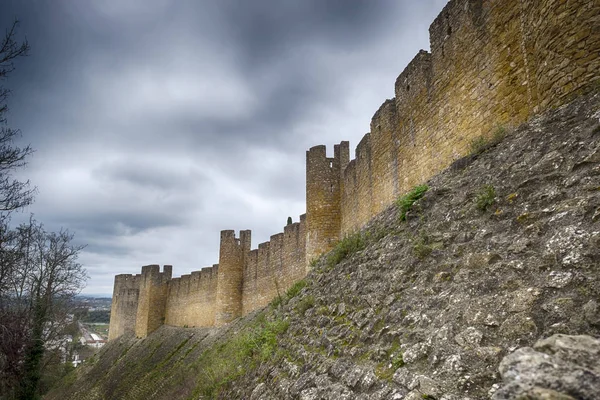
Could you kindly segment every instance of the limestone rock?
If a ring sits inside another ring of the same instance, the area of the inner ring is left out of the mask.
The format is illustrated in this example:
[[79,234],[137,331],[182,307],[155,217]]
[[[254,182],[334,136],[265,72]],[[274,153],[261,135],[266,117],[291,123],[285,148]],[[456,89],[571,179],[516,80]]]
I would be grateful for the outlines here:
[[493,400],[516,399],[544,399],[561,400],[576,399],[587,400],[600,399],[600,340],[587,336],[577,336],[555,335],[547,339],[538,341],[533,348],[522,348],[507,356],[500,364],[500,371],[505,385],[493,395]]

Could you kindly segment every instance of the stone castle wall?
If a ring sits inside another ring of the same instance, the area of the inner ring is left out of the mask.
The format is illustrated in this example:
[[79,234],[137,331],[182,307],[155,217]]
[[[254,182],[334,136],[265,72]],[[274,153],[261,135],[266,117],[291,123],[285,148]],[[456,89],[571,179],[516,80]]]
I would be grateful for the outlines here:
[[234,230],[221,231],[219,263],[219,278],[217,281],[217,288],[215,318],[215,325],[220,326],[230,322],[241,315],[242,305],[242,287],[244,260],[247,254],[250,250],[250,244],[251,235],[250,231],[240,231],[240,238],[236,239]]
[[135,333],[135,327],[137,314],[139,293],[139,284],[141,275],[122,274],[116,276],[111,307],[111,314],[109,336],[109,341],[127,333]]
[[284,294],[295,282],[306,276],[306,228],[306,215],[301,215],[300,221],[286,226],[284,232],[271,236],[271,241],[259,244],[257,249],[251,251],[251,230],[240,231],[239,239],[232,230],[221,231],[219,264],[176,278],[171,278],[172,267],[166,264],[161,273],[158,265],[143,266],[140,275],[116,275],[109,333],[109,341],[124,334],[134,334],[142,339],[164,324],[183,327],[200,327],[221,326],[266,305],[275,297]]
[[[564,1],[554,0],[506,0],[497,2],[478,0],[454,0],[449,2],[430,27],[431,52],[420,51],[395,82],[395,97],[383,103],[372,119],[370,130],[356,148],[355,159],[342,169],[339,181],[342,188],[340,208],[335,211],[335,201],[324,204],[306,204],[309,221],[313,210],[325,207],[329,212],[341,214],[341,236],[358,229],[402,194],[441,171],[458,158],[469,153],[473,140],[490,135],[498,129],[512,127],[526,121],[531,115],[565,103],[575,93],[581,93],[598,86],[600,63],[600,2],[585,0]],[[322,228],[309,226],[309,234]],[[307,192],[319,184],[307,185]],[[307,198],[315,196],[307,193]]]
[[307,221],[306,250],[306,262],[310,261],[330,247],[339,240],[341,222],[340,205],[342,189],[339,177],[341,176],[343,167],[349,162],[349,142],[342,142],[341,144],[334,146],[334,157],[329,159],[326,155],[326,147],[322,145],[311,148],[306,154],[306,187]]
[[430,52],[420,51],[395,81],[395,97],[384,102],[372,118],[369,131],[356,147],[354,160],[350,160],[349,142],[342,142],[334,147],[334,157],[327,157],[325,146],[315,146],[306,153],[306,215],[254,250],[250,250],[250,231],[241,231],[239,240],[232,231],[222,231],[219,265],[170,280],[170,266],[161,274],[156,266],[144,267],[141,275],[118,275],[115,280],[109,339],[131,332],[143,337],[163,323],[179,326],[220,326],[263,306],[306,275],[309,262],[330,249],[344,236],[360,228],[400,196],[450,165],[455,160],[469,153],[475,140],[490,137],[496,131],[518,125],[534,114],[564,104],[574,96],[600,87],[600,2],[592,0],[451,0],[430,26]]
[[283,295],[295,282],[303,278],[306,274],[306,268],[305,255],[306,251],[305,240],[306,236],[305,229],[305,216],[302,215],[299,222],[288,225],[284,228],[284,232],[271,236],[270,241],[259,244],[258,248],[249,252],[244,264],[242,295],[242,316],[268,304],[274,298],[279,295]]
[[208,268],[204,268],[200,271],[195,271],[188,275],[183,275],[178,278],[173,278],[169,283],[168,294],[165,315],[165,324],[176,326],[210,326],[214,324],[218,270],[218,264]]
[[172,273],[172,266],[166,264],[161,273],[159,265],[149,265],[143,266],[139,286],[139,292],[138,305],[135,326],[135,333],[137,337],[145,337],[148,333],[152,332],[165,323],[165,316],[168,293],[168,283],[170,282]]

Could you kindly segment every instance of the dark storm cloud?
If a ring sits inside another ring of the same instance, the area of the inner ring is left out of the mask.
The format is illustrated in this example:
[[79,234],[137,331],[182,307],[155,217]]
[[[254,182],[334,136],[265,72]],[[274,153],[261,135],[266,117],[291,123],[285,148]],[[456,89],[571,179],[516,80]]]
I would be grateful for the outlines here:
[[65,225],[70,227],[78,232],[86,233],[88,235],[116,237],[114,236],[135,234],[152,229],[160,228],[181,226],[184,221],[184,215],[170,210],[158,211],[154,212],[141,210],[129,209],[130,210],[112,211],[102,210],[97,212],[92,215],[79,215],[75,213],[70,213],[67,215],[56,215],[57,221],[49,220],[57,224]]
[[304,0],[300,1],[166,0],[3,0],[0,6],[0,26],[5,27],[17,16],[22,22],[20,32],[26,34],[32,47],[31,56],[20,61],[8,84],[12,89],[10,124],[23,130],[23,139],[37,150],[28,168],[18,173],[39,187],[37,202],[27,210],[55,230],[62,226],[77,232],[77,241],[89,244],[81,258],[92,276],[87,293],[111,292],[113,274],[138,272],[140,264],[174,263],[176,275],[218,262],[219,229],[253,229],[253,247],[283,229],[288,215],[296,221],[304,209],[304,151],[314,145],[350,140],[353,147],[369,127],[370,118],[385,98],[393,96],[393,81],[419,49],[428,47],[427,28],[446,0],[414,1]]
[[184,192],[190,188],[190,182],[194,182],[195,185],[201,185],[206,187],[211,184],[210,179],[204,175],[199,169],[191,165],[178,165],[177,162],[166,161],[158,157],[135,157],[121,158],[114,160],[108,161],[98,167],[92,171],[92,178],[107,182],[122,183],[142,190],[147,189],[156,190],[160,192],[168,193],[174,190]]
[[343,0],[327,1],[312,0],[303,2],[293,1],[274,2],[266,0],[249,2],[224,1],[222,11],[227,22],[229,36],[239,45],[239,53],[244,69],[251,71],[257,65],[262,66],[276,61],[282,56],[301,51],[316,44],[333,47],[343,50],[366,44],[370,39],[374,39],[374,32],[381,29],[380,23],[386,18],[386,12],[390,7],[390,2],[350,1]]

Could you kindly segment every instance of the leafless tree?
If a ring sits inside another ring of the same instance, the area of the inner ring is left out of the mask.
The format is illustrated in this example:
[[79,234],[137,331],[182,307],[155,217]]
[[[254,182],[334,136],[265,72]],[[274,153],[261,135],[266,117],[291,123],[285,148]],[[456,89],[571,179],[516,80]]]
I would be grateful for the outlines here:
[[20,135],[20,131],[7,126],[8,99],[11,91],[2,84],[15,69],[14,63],[15,59],[28,55],[29,45],[26,40],[20,42],[16,40],[18,21],[14,21],[11,27],[6,32],[4,38],[0,43],[0,89],[0,211],[6,211],[18,209],[28,205],[32,202],[35,189],[30,187],[29,181],[22,182],[13,178],[12,173],[17,169],[25,165],[27,158],[33,151],[29,145],[23,148],[14,145],[15,139]]
[[29,221],[16,228],[11,227],[10,212],[31,204],[35,190],[31,188],[28,181],[23,182],[13,178],[14,172],[25,164],[32,151],[30,145],[22,148],[15,145],[15,141],[21,132],[7,126],[8,99],[11,91],[2,84],[14,69],[14,60],[28,54],[29,46],[26,40],[20,42],[16,40],[18,21],[14,21],[0,42],[0,399],[35,399],[39,397],[39,383],[45,360],[45,344],[54,338],[64,324],[59,323],[66,314],[65,306],[82,288],[87,278],[86,272],[77,260],[79,254],[83,247],[73,244],[73,234],[65,230],[57,232],[47,232],[42,225],[31,217]]
[[23,182],[13,179],[12,175],[14,171],[26,163],[26,159],[32,152],[31,147],[19,148],[14,145],[15,139],[19,136],[20,132],[7,126],[8,99],[11,92],[4,84],[9,75],[15,70],[14,60],[28,54],[29,46],[26,40],[20,43],[16,40],[18,21],[14,21],[0,42],[0,393],[6,393],[6,383],[10,384],[14,377],[18,376],[17,371],[21,366],[13,360],[19,360],[23,353],[27,323],[27,318],[18,299],[7,294],[12,292],[11,287],[18,262],[19,251],[16,237],[17,231],[10,229],[10,215],[5,212],[18,209],[32,202],[34,190],[29,188],[29,182]]

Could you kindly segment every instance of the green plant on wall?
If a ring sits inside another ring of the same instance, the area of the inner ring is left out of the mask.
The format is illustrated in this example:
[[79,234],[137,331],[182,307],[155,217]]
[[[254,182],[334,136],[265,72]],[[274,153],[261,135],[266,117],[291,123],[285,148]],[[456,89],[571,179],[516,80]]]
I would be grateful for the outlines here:
[[420,185],[413,188],[410,192],[405,195],[400,197],[396,202],[396,204],[399,209],[399,221],[405,221],[407,212],[411,209],[413,205],[418,199],[422,198],[429,188],[427,185]]
[[304,313],[315,305],[315,300],[314,296],[310,295],[303,297],[302,300],[296,305],[296,310],[300,315],[304,315]]
[[368,245],[366,235],[360,232],[355,233],[347,236],[337,243],[337,245],[332,249],[327,258],[327,268],[329,269],[336,265],[350,255],[362,250]]
[[479,190],[477,194],[475,199],[476,205],[479,210],[483,211],[487,210],[490,206],[494,204],[496,196],[495,188],[491,185],[483,185]]
[[430,255],[434,248],[428,243],[428,239],[426,235],[422,235],[417,239],[416,239],[413,245],[413,250],[416,256],[421,260],[425,258]]
[[499,143],[506,137],[507,133],[507,129],[502,125],[498,125],[492,132],[486,135],[483,135],[471,140],[469,144],[469,149],[470,154],[479,154],[491,147]]
[[304,279],[294,283],[287,291],[283,296],[279,294],[279,289],[277,289],[278,296],[272,300],[270,304],[272,308],[276,308],[283,304],[287,304],[287,302],[296,296],[301,292],[303,288],[307,286],[307,281]]

